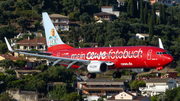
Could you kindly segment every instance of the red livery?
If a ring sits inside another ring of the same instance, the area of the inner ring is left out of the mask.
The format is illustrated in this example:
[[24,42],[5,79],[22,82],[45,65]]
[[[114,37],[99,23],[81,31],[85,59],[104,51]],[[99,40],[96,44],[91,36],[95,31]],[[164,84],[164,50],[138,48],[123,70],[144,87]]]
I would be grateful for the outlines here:
[[[120,74],[119,69],[124,69],[129,68],[136,73],[145,72],[149,71],[152,68],[156,68],[157,70],[164,69],[162,68],[173,61],[173,57],[165,50],[164,49],[161,41],[159,38],[159,47],[145,46],[132,46],[110,47],[88,48],[74,48],[64,43],[61,39],[58,34],[47,13],[45,11],[43,14],[42,12],[43,18],[43,22],[46,35],[46,39],[48,48],[48,51],[45,53],[39,52],[39,54],[35,54],[28,52],[19,52],[19,54],[32,55],[32,56],[43,57],[49,59],[50,62],[53,62],[53,66],[57,64],[61,64],[62,65],[67,66],[67,68],[83,69],[87,69],[89,71],[88,76],[89,78],[93,78],[97,77],[95,73],[101,73],[105,72],[110,69],[115,69],[118,71],[113,73],[113,78],[119,77],[120,79],[121,75],[121,72]],[[10,51],[14,52],[10,46],[6,38],[5,38],[8,48]],[[47,55],[41,55],[41,53],[45,54]]]

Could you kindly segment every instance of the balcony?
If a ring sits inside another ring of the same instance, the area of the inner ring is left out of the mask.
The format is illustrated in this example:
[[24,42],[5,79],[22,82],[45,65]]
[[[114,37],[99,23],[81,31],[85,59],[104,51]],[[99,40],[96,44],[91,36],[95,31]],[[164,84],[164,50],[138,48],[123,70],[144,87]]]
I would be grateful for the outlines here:
[[143,92],[164,92],[169,88],[167,87],[162,88],[154,87],[148,87],[150,88],[146,87],[139,87],[139,90]]
[[123,88],[117,87],[92,87],[88,88],[81,88],[84,90],[99,90],[112,91],[123,91]]
[[62,29],[60,30],[62,31],[69,31],[69,26],[55,26],[56,30]]
[[70,21],[61,21],[55,20],[57,21],[51,21],[54,23],[68,23]]

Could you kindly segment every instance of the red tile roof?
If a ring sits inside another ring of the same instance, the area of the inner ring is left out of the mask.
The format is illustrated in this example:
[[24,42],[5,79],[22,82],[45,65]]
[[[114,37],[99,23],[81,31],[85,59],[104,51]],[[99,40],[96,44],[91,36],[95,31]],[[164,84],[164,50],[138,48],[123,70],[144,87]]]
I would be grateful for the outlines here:
[[0,56],[6,59],[10,59],[16,61],[14,60],[18,60],[22,58],[15,57],[11,55],[7,54],[0,54]]
[[114,6],[103,6],[100,8],[112,8]]
[[101,12],[99,13],[95,13],[94,16],[104,16],[102,15],[106,16],[110,15],[109,16],[113,15],[111,16],[115,15],[114,16],[116,15],[109,13],[105,12]]
[[17,42],[15,43],[18,44],[21,46],[37,46],[38,44],[41,45],[46,45],[46,38],[44,37],[38,37],[38,38],[27,40],[29,39],[25,39]]

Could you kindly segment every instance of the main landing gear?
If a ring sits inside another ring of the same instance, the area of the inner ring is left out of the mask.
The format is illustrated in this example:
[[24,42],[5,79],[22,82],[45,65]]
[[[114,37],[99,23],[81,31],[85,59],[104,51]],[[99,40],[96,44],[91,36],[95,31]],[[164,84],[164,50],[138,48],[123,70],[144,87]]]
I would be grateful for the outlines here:
[[121,78],[121,73],[118,71],[113,73],[113,78]]
[[89,79],[92,78],[96,78],[96,74],[94,73],[88,73],[87,76]]

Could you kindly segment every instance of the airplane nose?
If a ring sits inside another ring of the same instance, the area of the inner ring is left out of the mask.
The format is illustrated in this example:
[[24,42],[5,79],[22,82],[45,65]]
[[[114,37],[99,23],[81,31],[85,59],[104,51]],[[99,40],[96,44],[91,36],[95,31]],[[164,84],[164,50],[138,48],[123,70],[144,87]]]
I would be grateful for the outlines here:
[[168,60],[170,64],[174,59],[171,55],[168,57]]

